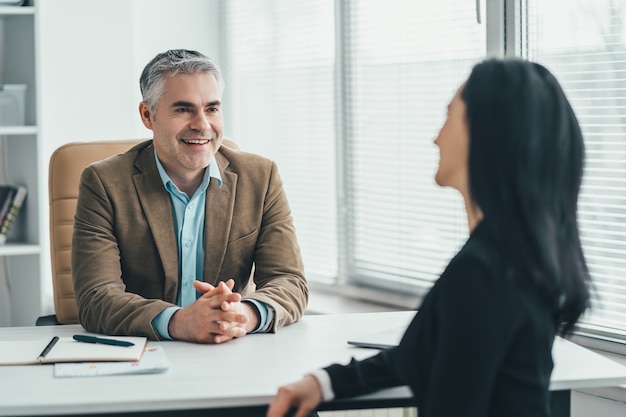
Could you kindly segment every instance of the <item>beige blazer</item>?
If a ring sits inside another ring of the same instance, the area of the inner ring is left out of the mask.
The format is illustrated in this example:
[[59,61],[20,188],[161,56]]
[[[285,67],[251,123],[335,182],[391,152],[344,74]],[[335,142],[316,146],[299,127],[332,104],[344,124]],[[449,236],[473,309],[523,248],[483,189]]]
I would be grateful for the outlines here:
[[[170,197],[164,187],[157,170],[152,140],[134,146],[127,152],[93,164],[83,171],[80,182],[72,246],[71,267],[80,323],[89,331],[117,335],[144,335],[156,340],[159,336],[150,323],[158,313],[176,303],[178,291],[178,255]],[[275,312],[271,332],[300,319],[308,303],[308,290],[290,209],[276,165],[268,159],[222,146],[215,157],[223,180],[221,188],[213,178],[207,190],[206,200],[204,281],[214,284],[232,277],[236,282],[234,290],[246,297],[267,303]]]

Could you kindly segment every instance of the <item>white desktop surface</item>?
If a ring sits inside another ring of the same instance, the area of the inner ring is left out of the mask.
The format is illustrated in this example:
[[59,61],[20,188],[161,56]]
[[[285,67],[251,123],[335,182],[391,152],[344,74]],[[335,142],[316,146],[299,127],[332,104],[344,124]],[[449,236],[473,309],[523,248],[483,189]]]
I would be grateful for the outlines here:
[[[148,342],[163,346],[170,363],[170,369],[162,374],[61,378],[53,378],[53,365],[0,366],[0,415],[55,415],[201,409],[267,405],[280,385],[299,379],[306,372],[335,362],[346,363],[351,357],[364,358],[375,354],[378,350],[357,348],[347,345],[346,340],[366,333],[409,322],[414,312],[391,312],[331,315],[305,315],[300,322],[281,329],[278,333],[250,335],[221,345],[202,345],[183,342]],[[612,361],[567,341],[557,340],[554,352],[556,366],[553,373],[551,389],[562,390],[618,385],[626,383],[626,368]],[[80,325],[60,326],[0,328],[0,340],[46,339],[55,336],[67,336],[84,332]],[[404,387],[384,391],[366,397],[382,404],[391,400],[410,397],[410,391]]]

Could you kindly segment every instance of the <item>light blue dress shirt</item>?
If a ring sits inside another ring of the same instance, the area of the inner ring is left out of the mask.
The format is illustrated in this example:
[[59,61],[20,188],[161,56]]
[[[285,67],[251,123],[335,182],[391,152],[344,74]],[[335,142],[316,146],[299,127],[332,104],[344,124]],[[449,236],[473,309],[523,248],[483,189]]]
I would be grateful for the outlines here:
[[[155,150],[155,157],[158,170],[162,181],[169,194],[172,205],[178,251],[179,267],[179,291],[177,301],[178,307],[169,307],[158,314],[152,321],[152,325],[162,338],[171,340],[168,330],[168,324],[173,314],[179,309],[193,303],[199,295],[193,286],[193,280],[202,279],[204,267],[205,241],[204,229],[206,193],[211,177],[216,179],[220,188],[222,184],[221,175],[214,157],[211,160],[202,182],[191,198],[185,193],[179,190],[167,174],[158,157]],[[245,299],[257,308],[259,315],[259,325],[254,332],[264,331],[269,325],[273,315],[267,304],[255,300]]]

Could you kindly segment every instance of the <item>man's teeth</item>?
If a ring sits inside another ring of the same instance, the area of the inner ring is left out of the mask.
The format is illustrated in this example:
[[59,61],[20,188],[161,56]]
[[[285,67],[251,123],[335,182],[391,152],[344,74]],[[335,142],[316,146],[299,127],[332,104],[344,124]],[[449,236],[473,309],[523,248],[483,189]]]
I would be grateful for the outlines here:
[[185,143],[196,144],[201,144],[208,143],[208,140],[184,140]]

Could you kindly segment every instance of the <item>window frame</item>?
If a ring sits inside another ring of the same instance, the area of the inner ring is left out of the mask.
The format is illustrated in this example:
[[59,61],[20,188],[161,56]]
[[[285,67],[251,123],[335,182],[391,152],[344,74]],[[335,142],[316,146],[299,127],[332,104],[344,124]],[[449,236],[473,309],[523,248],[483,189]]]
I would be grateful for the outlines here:
[[[626,327],[622,328],[618,328],[612,327],[608,324],[605,325],[585,322],[583,317],[576,325],[574,332],[568,336],[571,340],[585,347],[618,355],[619,359],[626,363]],[[505,20],[505,25],[511,28],[510,35],[514,40],[511,46],[511,54],[505,52],[504,56],[512,56],[526,58],[530,57],[530,46],[528,40],[529,36],[527,32],[530,12],[527,0],[505,0],[506,6],[509,10],[505,12],[506,16]],[[559,78],[559,74],[555,75]],[[565,91],[567,95],[567,89]]]
[[[528,57],[527,44],[527,34],[528,10],[525,0],[485,0],[486,16],[483,17],[486,25],[487,57]],[[350,237],[344,225],[349,223],[349,206],[341,207],[347,192],[345,176],[341,176],[338,190],[339,214],[344,216],[339,218],[339,276],[334,288],[344,295],[365,299],[377,303],[381,302],[380,290],[386,293],[386,303],[394,307],[409,307],[411,298],[385,287],[373,288],[362,279],[352,273],[353,269],[349,266]],[[610,329],[602,326],[581,322],[571,337],[578,343],[587,347],[626,356],[626,329]],[[337,65],[339,85],[343,87],[345,56],[338,56],[347,49],[343,43],[346,31],[350,30],[343,15],[347,6],[342,0],[336,0],[338,17],[336,18],[337,48]],[[345,90],[341,87],[337,109],[337,124],[341,126],[345,124],[343,104],[345,100]],[[344,156],[345,143],[342,139],[348,134],[338,127],[337,144],[337,154]],[[416,297],[419,304],[424,293]]]
[[[421,296],[430,289],[425,287],[420,295],[409,295],[394,291],[388,286],[372,287],[367,280],[354,274],[355,268],[351,262],[352,242],[350,231],[352,202],[347,198],[349,189],[348,176],[338,174],[336,187],[337,249],[337,267],[338,275],[332,283],[310,280],[311,287],[317,291],[326,291],[397,308],[415,308],[421,301]],[[485,16],[480,16],[482,23],[486,25],[486,57],[528,57],[527,44],[528,9],[525,0],[485,0]],[[336,166],[337,172],[341,172],[343,167],[348,166],[349,155],[347,151],[351,138],[347,126],[345,104],[349,94],[347,81],[350,49],[346,44],[347,34],[350,30],[347,15],[351,3],[341,0],[334,0],[335,16],[335,98],[335,138]],[[626,329],[618,329],[613,332],[601,326],[580,323],[573,337],[576,342],[588,347],[602,350],[626,356]],[[228,115],[233,102],[226,100],[226,124],[231,122]],[[227,63],[225,58],[226,48],[223,48],[222,62]],[[229,74],[229,68],[224,65],[225,74]],[[220,3],[223,17],[224,3]],[[478,11],[481,0],[476,0]]]

